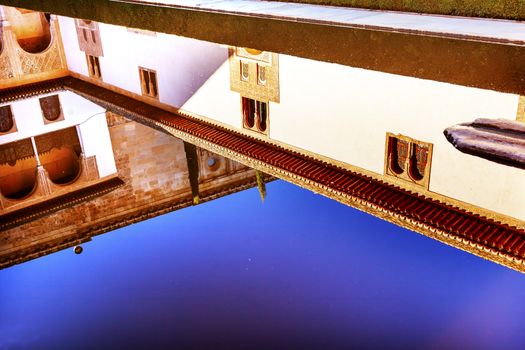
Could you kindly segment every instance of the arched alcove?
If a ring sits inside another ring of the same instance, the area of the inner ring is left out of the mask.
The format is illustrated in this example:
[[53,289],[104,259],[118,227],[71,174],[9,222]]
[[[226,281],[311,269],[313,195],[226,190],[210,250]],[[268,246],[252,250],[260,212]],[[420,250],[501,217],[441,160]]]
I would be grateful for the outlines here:
[[51,33],[49,16],[47,16],[43,13],[9,7],[4,7],[5,14],[20,47],[27,52],[32,53],[37,53],[42,52],[49,47],[51,40]]
[[50,151],[39,155],[41,162],[48,174],[49,179],[54,183],[62,185],[74,182],[80,174],[80,167],[79,156],[71,146],[63,146],[59,148],[53,147]]
[[254,126],[255,122],[255,101],[251,99],[243,97],[242,98],[242,110],[244,119],[244,123],[247,127],[251,128]]
[[421,146],[417,144],[413,144],[412,147],[410,159],[410,169],[409,174],[412,179],[416,181],[420,181],[424,178],[425,174],[425,169],[427,164],[428,156],[428,148]]
[[389,166],[393,173],[398,174],[398,175],[403,173],[405,169],[405,165],[408,153],[408,149],[409,145],[406,141],[398,139],[394,137],[389,137]]
[[19,159],[14,162],[0,164],[0,190],[3,196],[9,199],[22,199],[30,195],[35,188],[37,179],[36,175],[37,169],[37,163],[35,157],[27,157],[29,158]]
[[57,94],[45,97],[39,99],[40,106],[44,117],[48,122],[57,121],[61,117],[62,113],[59,97]]
[[6,133],[13,129],[14,124],[14,120],[10,104],[5,106],[0,106],[0,133]]
[[257,127],[258,131],[265,133],[267,128],[267,124],[268,110],[267,103],[263,102],[257,101]]

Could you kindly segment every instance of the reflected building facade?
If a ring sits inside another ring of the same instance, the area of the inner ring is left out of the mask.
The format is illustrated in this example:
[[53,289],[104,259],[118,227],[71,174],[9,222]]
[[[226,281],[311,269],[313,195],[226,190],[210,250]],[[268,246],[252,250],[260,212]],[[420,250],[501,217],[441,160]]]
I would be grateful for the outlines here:
[[[448,127],[482,118],[502,118],[516,125],[523,120],[523,98],[518,95],[321,62],[249,48],[233,47],[171,35],[59,16],[43,16],[50,23],[51,47],[33,57],[44,55],[58,42],[54,56],[60,57],[60,68],[42,66],[35,76],[22,77],[13,69],[18,63],[8,46],[21,47],[8,16],[12,8],[4,10],[4,48],[0,57],[9,57],[14,63],[1,63],[0,68],[5,76],[0,94],[2,120],[13,120],[13,126],[0,136],[0,144],[12,145],[20,133],[20,142],[33,145],[33,158],[19,172],[36,167],[46,169],[47,160],[41,160],[37,135],[48,129],[57,132],[59,122],[75,131],[78,138],[56,149],[68,148],[69,158],[79,158],[80,175],[96,168],[99,175],[84,176],[85,185],[115,176],[122,180],[124,187],[136,184],[131,193],[142,186],[171,194],[170,200],[195,197],[195,186],[190,183],[191,155],[184,143],[198,146],[199,191],[224,193],[253,183],[254,173],[247,166],[291,182],[446,243],[521,271],[525,271],[525,189],[520,185],[524,169],[491,161],[489,146],[475,155],[462,152],[442,134]],[[31,102],[34,115],[44,114],[38,133],[24,133],[17,105]],[[97,140],[96,132],[108,129],[113,152],[95,142],[98,147],[84,144]],[[126,207],[126,197],[118,197],[121,186],[101,199],[115,195],[115,209]],[[138,148],[145,150],[148,141],[152,150],[166,156],[148,160]],[[51,99],[42,102],[50,112],[39,112],[37,101],[57,95],[62,113]],[[216,187],[206,187],[207,171],[215,179]],[[111,203],[90,205],[88,210],[96,211]],[[163,179],[152,180],[145,169],[158,175]],[[81,204],[74,207],[78,216],[86,209]],[[502,131],[488,130],[488,140]],[[82,120],[97,113],[102,114],[83,124]],[[68,99],[83,101],[67,107]],[[122,158],[127,151],[129,162],[126,166]],[[29,178],[20,188],[31,187]],[[18,188],[6,192],[17,194]]]

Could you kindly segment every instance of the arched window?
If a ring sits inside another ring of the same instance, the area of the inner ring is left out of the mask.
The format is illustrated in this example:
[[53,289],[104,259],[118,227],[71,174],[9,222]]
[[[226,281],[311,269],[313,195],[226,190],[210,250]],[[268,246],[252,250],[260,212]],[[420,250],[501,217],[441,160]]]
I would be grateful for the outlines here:
[[59,97],[58,95],[54,95],[41,98],[39,100],[42,112],[45,119],[50,122],[56,121],[62,116],[62,112]]
[[409,174],[414,180],[419,181],[423,179],[425,175],[425,172],[428,159],[428,147],[420,145],[416,143],[412,143],[410,159],[410,169]]
[[253,128],[255,124],[255,100],[243,97],[242,98],[242,110],[243,114],[244,126],[249,128]]
[[385,173],[392,176],[408,181],[427,188],[429,185],[430,167],[432,151],[432,144],[420,141],[401,135],[394,135],[387,132],[387,156],[385,162]]
[[0,133],[6,133],[12,130],[14,126],[14,121],[12,113],[11,107],[12,106],[9,105],[5,106],[1,106],[0,109]]
[[250,129],[262,133],[267,133],[268,123],[268,103],[244,97],[242,97],[242,101],[243,123],[244,128]]
[[408,154],[408,148],[409,144],[406,141],[398,139],[394,137],[390,137],[389,158],[389,165],[391,170],[396,174],[400,174],[404,172],[407,158]]

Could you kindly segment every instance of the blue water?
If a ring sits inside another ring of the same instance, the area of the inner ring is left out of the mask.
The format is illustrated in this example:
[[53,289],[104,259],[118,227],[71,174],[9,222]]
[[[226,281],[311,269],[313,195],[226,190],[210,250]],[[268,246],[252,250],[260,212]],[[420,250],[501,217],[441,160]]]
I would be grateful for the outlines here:
[[95,238],[84,246],[84,252],[78,256],[67,250],[0,271],[0,348],[73,349],[136,348],[225,349],[346,349],[350,348],[449,349],[525,349],[525,276],[378,219],[282,181],[268,183],[268,197],[262,205],[256,188],[139,223]]

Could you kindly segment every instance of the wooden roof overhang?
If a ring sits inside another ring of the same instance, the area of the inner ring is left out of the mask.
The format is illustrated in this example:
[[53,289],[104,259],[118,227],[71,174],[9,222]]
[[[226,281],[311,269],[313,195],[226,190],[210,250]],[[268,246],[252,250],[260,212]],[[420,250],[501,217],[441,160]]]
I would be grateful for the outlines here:
[[337,23],[322,23],[315,21],[306,21],[296,17],[286,18],[263,16],[254,16],[233,11],[227,12],[207,11],[202,8],[136,1],[80,0],[70,1],[41,0],[3,0],[3,5],[30,9],[75,18],[87,19],[104,23],[165,33],[216,43],[240,47],[249,47],[272,52],[388,73],[525,95],[525,85],[523,79],[525,73],[524,46],[501,42],[481,42],[466,40],[462,37],[446,38],[424,35],[420,32],[406,33],[366,28],[347,27]]
[[[365,174],[361,174],[269,142],[263,141],[191,116],[183,113],[173,113],[110,90],[73,77],[66,77],[50,82],[41,83],[42,88],[49,89],[51,85],[57,88],[72,91],[111,111],[160,130],[166,131],[179,138],[264,172],[306,188],[409,229],[519,271],[525,272],[525,230],[437,200],[420,194],[409,191]],[[39,83],[10,90],[0,91],[0,102],[12,99],[14,95],[21,96],[32,96],[39,87]]]
[[476,156],[502,164],[522,169],[525,169],[525,123],[521,122],[503,119],[491,119],[481,118],[469,123],[465,123],[449,127],[444,132],[447,139],[455,147],[462,152]]

